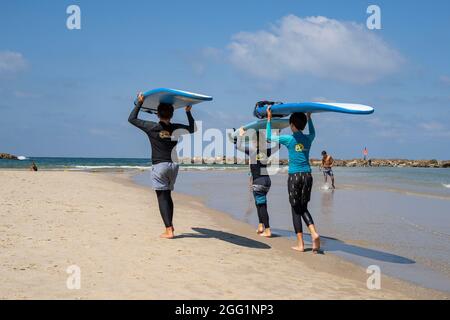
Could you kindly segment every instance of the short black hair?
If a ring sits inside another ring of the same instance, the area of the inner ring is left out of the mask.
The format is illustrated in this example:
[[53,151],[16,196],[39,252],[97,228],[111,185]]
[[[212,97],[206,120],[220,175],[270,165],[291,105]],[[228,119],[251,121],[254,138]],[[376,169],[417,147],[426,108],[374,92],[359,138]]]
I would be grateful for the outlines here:
[[296,112],[298,113],[294,113],[290,116],[289,123],[294,125],[297,130],[304,130],[306,126],[307,122],[307,118],[305,114],[300,112]]
[[172,118],[174,113],[174,109],[173,105],[165,103],[160,103],[157,108],[157,113],[160,118],[165,119],[170,119]]
[[325,155],[328,153],[325,151],[326,150],[322,151],[322,153],[320,154]]

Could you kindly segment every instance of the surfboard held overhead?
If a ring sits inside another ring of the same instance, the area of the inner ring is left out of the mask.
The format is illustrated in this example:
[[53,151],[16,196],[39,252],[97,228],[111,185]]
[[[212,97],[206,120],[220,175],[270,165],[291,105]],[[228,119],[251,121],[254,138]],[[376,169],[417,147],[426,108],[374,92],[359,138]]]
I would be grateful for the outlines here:
[[[245,131],[252,130],[258,131],[259,130],[266,130],[267,120],[265,119],[261,120],[257,120],[247,124],[242,127]],[[281,130],[286,128],[289,127],[289,119],[274,119],[271,121],[272,129],[274,129]],[[236,138],[239,134],[239,130],[237,130],[231,134],[232,138]]]
[[144,102],[142,106],[142,111],[150,113],[157,113],[157,108],[160,103],[165,103],[173,105],[174,109],[177,109],[207,101],[212,101],[213,97],[201,94],[184,91],[175,89],[165,88],[157,88],[143,93],[144,97]]
[[[308,102],[302,103],[288,103],[276,104],[271,107],[272,114],[277,117],[283,117],[291,114],[297,112],[301,112],[305,113],[310,112],[314,113],[325,112],[333,112],[349,114],[362,115],[372,114],[375,110],[371,107],[366,105],[359,104],[339,103],[330,103]],[[254,114],[257,118],[263,119],[267,117],[267,105],[255,107]]]

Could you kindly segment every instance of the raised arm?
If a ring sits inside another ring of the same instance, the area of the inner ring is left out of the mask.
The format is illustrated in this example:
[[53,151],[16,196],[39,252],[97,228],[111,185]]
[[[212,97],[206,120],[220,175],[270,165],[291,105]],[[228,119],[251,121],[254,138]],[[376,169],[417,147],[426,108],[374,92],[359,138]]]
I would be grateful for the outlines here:
[[236,148],[237,149],[243,152],[248,155],[249,155],[256,152],[256,148],[250,141],[247,145],[245,142],[245,131],[242,127],[241,129],[240,127],[239,132],[240,137],[235,140],[235,144]]
[[315,137],[315,130],[311,115],[311,113],[309,113],[307,114],[308,124],[308,129],[309,131],[308,136],[311,142],[312,141],[313,141]]
[[192,106],[188,106],[185,108],[188,121],[189,125],[179,124],[175,124],[175,129],[182,129],[186,130],[191,134],[197,131],[197,129],[195,121],[192,115],[191,110]]
[[137,101],[134,108],[131,112],[129,116],[128,121],[135,126],[146,132],[147,132],[157,125],[157,123],[152,121],[147,121],[139,119],[138,120],[138,115],[143,103],[144,99],[143,95],[139,93]]

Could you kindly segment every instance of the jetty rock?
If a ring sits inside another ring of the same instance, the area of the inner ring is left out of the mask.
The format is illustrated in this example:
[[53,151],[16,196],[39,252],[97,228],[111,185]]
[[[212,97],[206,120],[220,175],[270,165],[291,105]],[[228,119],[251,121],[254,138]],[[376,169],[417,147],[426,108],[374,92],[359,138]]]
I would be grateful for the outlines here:
[[[334,166],[337,167],[365,167],[369,166],[376,167],[405,167],[428,168],[450,168],[450,160],[443,161],[439,161],[434,159],[428,160],[419,160],[397,159],[370,159],[372,160],[355,159],[343,160],[335,159]],[[321,159],[311,159],[309,163],[313,166],[321,166]]]
[[[360,159],[334,159],[334,166],[337,167],[399,167],[434,168],[450,168],[450,160],[441,161],[433,159],[429,160],[419,160],[397,159],[372,159],[368,160]],[[220,164],[228,164],[249,165],[249,158],[212,156],[213,157],[183,157],[178,160],[184,164],[201,164],[205,165]],[[321,165],[321,159],[313,159],[310,159],[311,166],[317,167]],[[284,166],[288,165],[288,159],[277,159],[279,165]],[[275,164],[273,160],[268,162],[273,165]]]
[[0,159],[18,160],[18,157],[7,153],[0,153]]

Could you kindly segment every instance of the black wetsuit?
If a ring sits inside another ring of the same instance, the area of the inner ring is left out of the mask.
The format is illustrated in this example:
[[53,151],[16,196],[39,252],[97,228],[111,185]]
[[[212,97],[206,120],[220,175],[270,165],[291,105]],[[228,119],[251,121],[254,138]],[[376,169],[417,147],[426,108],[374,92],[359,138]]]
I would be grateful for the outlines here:
[[[142,105],[137,104],[132,111],[128,120],[130,123],[144,131],[147,135],[151,144],[152,156],[152,162],[153,166],[166,162],[172,163],[174,158],[176,157],[176,153],[172,154],[178,142],[177,139],[173,139],[174,132],[177,137],[176,130],[180,129],[184,131],[186,130],[190,133],[194,133],[196,129],[195,122],[191,112],[186,112],[189,123],[189,125],[166,123],[160,121],[159,123],[151,121],[142,120],[137,118],[139,112]],[[171,190],[155,190],[157,195],[158,203],[161,216],[166,227],[168,228],[173,226],[173,217],[174,207],[171,195]]]
[[293,221],[294,228],[296,233],[303,233],[302,222],[302,218],[307,226],[313,225],[314,222],[308,210],[308,203],[310,199],[313,182],[313,178],[311,173],[299,173],[289,174],[288,185],[289,199],[291,206]]
[[267,172],[267,161],[260,158],[263,157],[268,158],[271,154],[271,149],[267,149],[267,156],[259,152],[259,147],[252,148],[247,145],[242,148],[241,142],[239,145],[236,139],[235,142],[236,148],[244,152],[250,159],[250,170],[252,178],[252,188],[258,215],[259,223],[264,225],[265,228],[270,228],[268,211],[267,208],[267,201],[266,196],[271,186],[271,179]]
[[172,136],[175,130],[181,129],[186,130],[190,133],[194,133],[196,129],[194,119],[190,111],[186,112],[189,124],[189,125],[173,123],[167,124],[163,122],[157,122],[142,120],[137,118],[141,106],[137,104],[130,115],[128,121],[145,132],[150,140],[152,153],[152,164],[157,164],[163,162],[172,162],[172,152],[178,142],[177,140],[172,140]]

